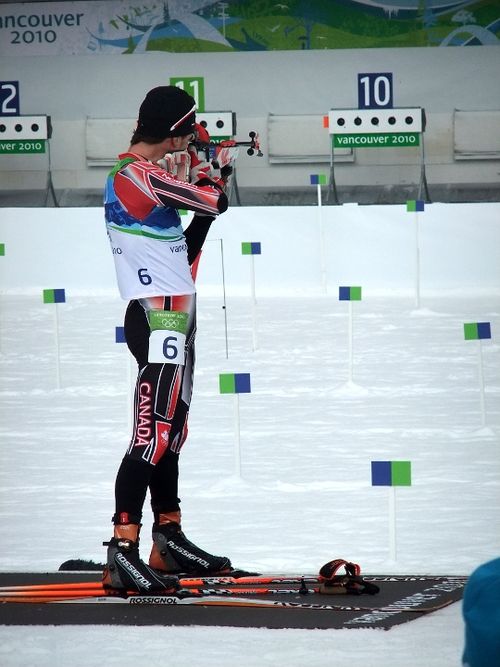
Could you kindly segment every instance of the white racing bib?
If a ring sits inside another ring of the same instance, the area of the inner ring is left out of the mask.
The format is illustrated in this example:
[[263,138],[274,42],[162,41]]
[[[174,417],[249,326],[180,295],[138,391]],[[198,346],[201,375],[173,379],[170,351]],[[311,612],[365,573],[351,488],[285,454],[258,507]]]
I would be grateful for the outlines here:
[[185,346],[188,317],[188,313],[175,311],[155,310],[150,310],[148,316],[150,331],[148,363],[170,363],[178,365],[184,365],[185,361]]
[[129,233],[122,231],[117,226],[108,225],[108,234],[111,244],[120,295],[125,300],[144,298],[150,296],[184,294],[191,294],[195,292],[194,284],[187,258],[187,245],[183,236],[171,239],[147,232],[137,224],[137,233]]

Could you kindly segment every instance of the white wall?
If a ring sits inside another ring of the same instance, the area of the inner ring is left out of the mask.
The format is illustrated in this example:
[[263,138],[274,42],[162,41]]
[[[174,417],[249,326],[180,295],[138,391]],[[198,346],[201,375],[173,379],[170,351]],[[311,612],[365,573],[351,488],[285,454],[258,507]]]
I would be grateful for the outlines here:
[[[394,72],[394,106],[423,106],[427,114],[426,150],[429,162],[428,183],[498,183],[499,161],[476,161],[456,164],[453,160],[453,110],[500,110],[500,47],[495,46],[338,50],[333,51],[216,53],[194,54],[147,53],[142,55],[7,57],[2,60],[2,79],[20,81],[22,114],[47,114],[52,117],[54,129],[51,151],[55,188],[100,188],[103,180],[103,169],[86,169],[85,160],[84,121],[86,117],[135,118],[140,102],[149,88],[168,82],[171,76],[204,76],[206,110],[234,110],[237,115],[239,136],[243,139],[251,129],[260,133],[266,155],[267,114],[326,114],[331,107],[357,107],[357,73],[362,72]],[[414,149],[380,150],[356,150],[356,164],[338,165],[337,176],[339,185],[360,183],[369,185],[419,182],[419,158]],[[270,165],[265,157],[261,160],[242,157],[238,165],[239,187],[306,186],[312,165]],[[44,157],[0,157],[0,189],[44,186],[44,175],[35,171],[46,168]],[[385,162],[384,169],[376,168],[373,162]],[[18,169],[30,172],[19,175]]]
[[[254,257],[257,295],[306,293],[323,295],[322,256],[325,261],[328,294],[338,295],[338,285],[361,285],[365,293],[414,294],[415,282],[416,214],[406,212],[405,206],[366,206],[346,205],[337,207],[232,207],[212,225],[201,262],[198,281],[200,294],[222,294],[221,243],[222,238],[227,294],[251,295],[251,257],[241,255],[241,241],[261,241],[262,255]],[[0,258],[0,293],[35,293],[45,288],[64,288],[70,293],[116,292],[113,262],[104,226],[102,210],[97,208],[65,209],[1,209],[0,242],[5,244],[5,255]],[[418,218],[422,295],[438,292],[474,293],[480,291],[500,293],[500,204],[430,204]],[[324,237],[323,253],[320,244],[320,214]]]

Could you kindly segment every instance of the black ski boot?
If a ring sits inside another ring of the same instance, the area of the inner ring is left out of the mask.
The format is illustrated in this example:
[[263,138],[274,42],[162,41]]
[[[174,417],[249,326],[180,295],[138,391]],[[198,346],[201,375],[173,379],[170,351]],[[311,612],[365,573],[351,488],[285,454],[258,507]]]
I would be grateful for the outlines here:
[[188,575],[200,576],[231,573],[231,561],[226,557],[212,555],[204,551],[188,540],[182,531],[179,522],[170,522],[165,524],[153,524],[153,546],[149,562],[150,566],[158,570],[170,573],[184,573]]
[[111,590],[124,591],[137,591],[142,594],[154,593],[173,594],[179,589],[179,582],[177,577],[156,573],[139,557],[139,542],[138,537],[135,541],[127,537],[114,537],[103,545],[108,546],[107,555],[107,564],[104,569],[102,582],[104,587]]

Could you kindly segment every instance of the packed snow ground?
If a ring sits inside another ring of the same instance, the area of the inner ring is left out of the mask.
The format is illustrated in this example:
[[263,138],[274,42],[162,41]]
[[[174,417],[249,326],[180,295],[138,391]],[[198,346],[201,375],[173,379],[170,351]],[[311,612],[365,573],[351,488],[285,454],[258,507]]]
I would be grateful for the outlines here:
[[[213,552],[230,555],[234,564],[262,571],[315,572],[326,561],[338,556],[360,563],[365,573],[469,574],[477,565],[499,554],[500,466],[499,344],[494,340],[500,324],[499,296],[463,297],[425,296],[417,310],[411,297],[394,297],[388,293],[353,303],[353,381],[348,383],[348,305],[334,297],[258,298],[255,333],[251,298],[229,297],[225,312],[221,298],[199,297],[197,365],[189,438],[182,455],[181,484],[184,529],[189,537]],[[54,306],[43,305],[39,296],[2,296],[0,303],[1,494],[2,540],[0,571],[54,571],[68,557],[104,558],[102,542],[110,536],[114,477],[128,440],[132,367],[124,344],[115,344],[115,327],[122,324],[124,303],[114,297],[71,297],[57,308],[57,333]],[[463,631],[459,603],[388,632],[364,630],[312,631],[217,628],[1,627],[0,662],[5,667],[118,665],[125,667],[167,660],[178,667],[190,665],[252,667],[281,664],[296,666],[446,667],[460,664]],[[409,460],[412,464],[412,486],[395,488],[396,558],[391,558],[389,538],[391,489],[371,486],[371,460]],[[251,372],[252,394],[219,395],[218,375],[222,372]],[[463,322],[491,321],[493,340],[464,341]],[[479,349],[483,364],[485,395],[485,425],[480,404]],[[142,544],[145,556],[149,551],[150,519],[146,506]],[[234,463],[239,422],[241,470]],[[226,358],[225,313],[227,317],[229,358]]]

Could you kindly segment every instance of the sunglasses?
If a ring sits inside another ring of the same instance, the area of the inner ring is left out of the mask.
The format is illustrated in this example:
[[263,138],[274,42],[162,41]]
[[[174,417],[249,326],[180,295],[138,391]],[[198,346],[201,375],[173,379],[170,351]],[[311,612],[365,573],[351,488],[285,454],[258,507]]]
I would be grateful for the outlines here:
[[190,110],[177,121],[170,127],[170,131],[173,131],[181,125],[186,119],[187,118],[194,113],[196,109],[196,105],[194,105]]

